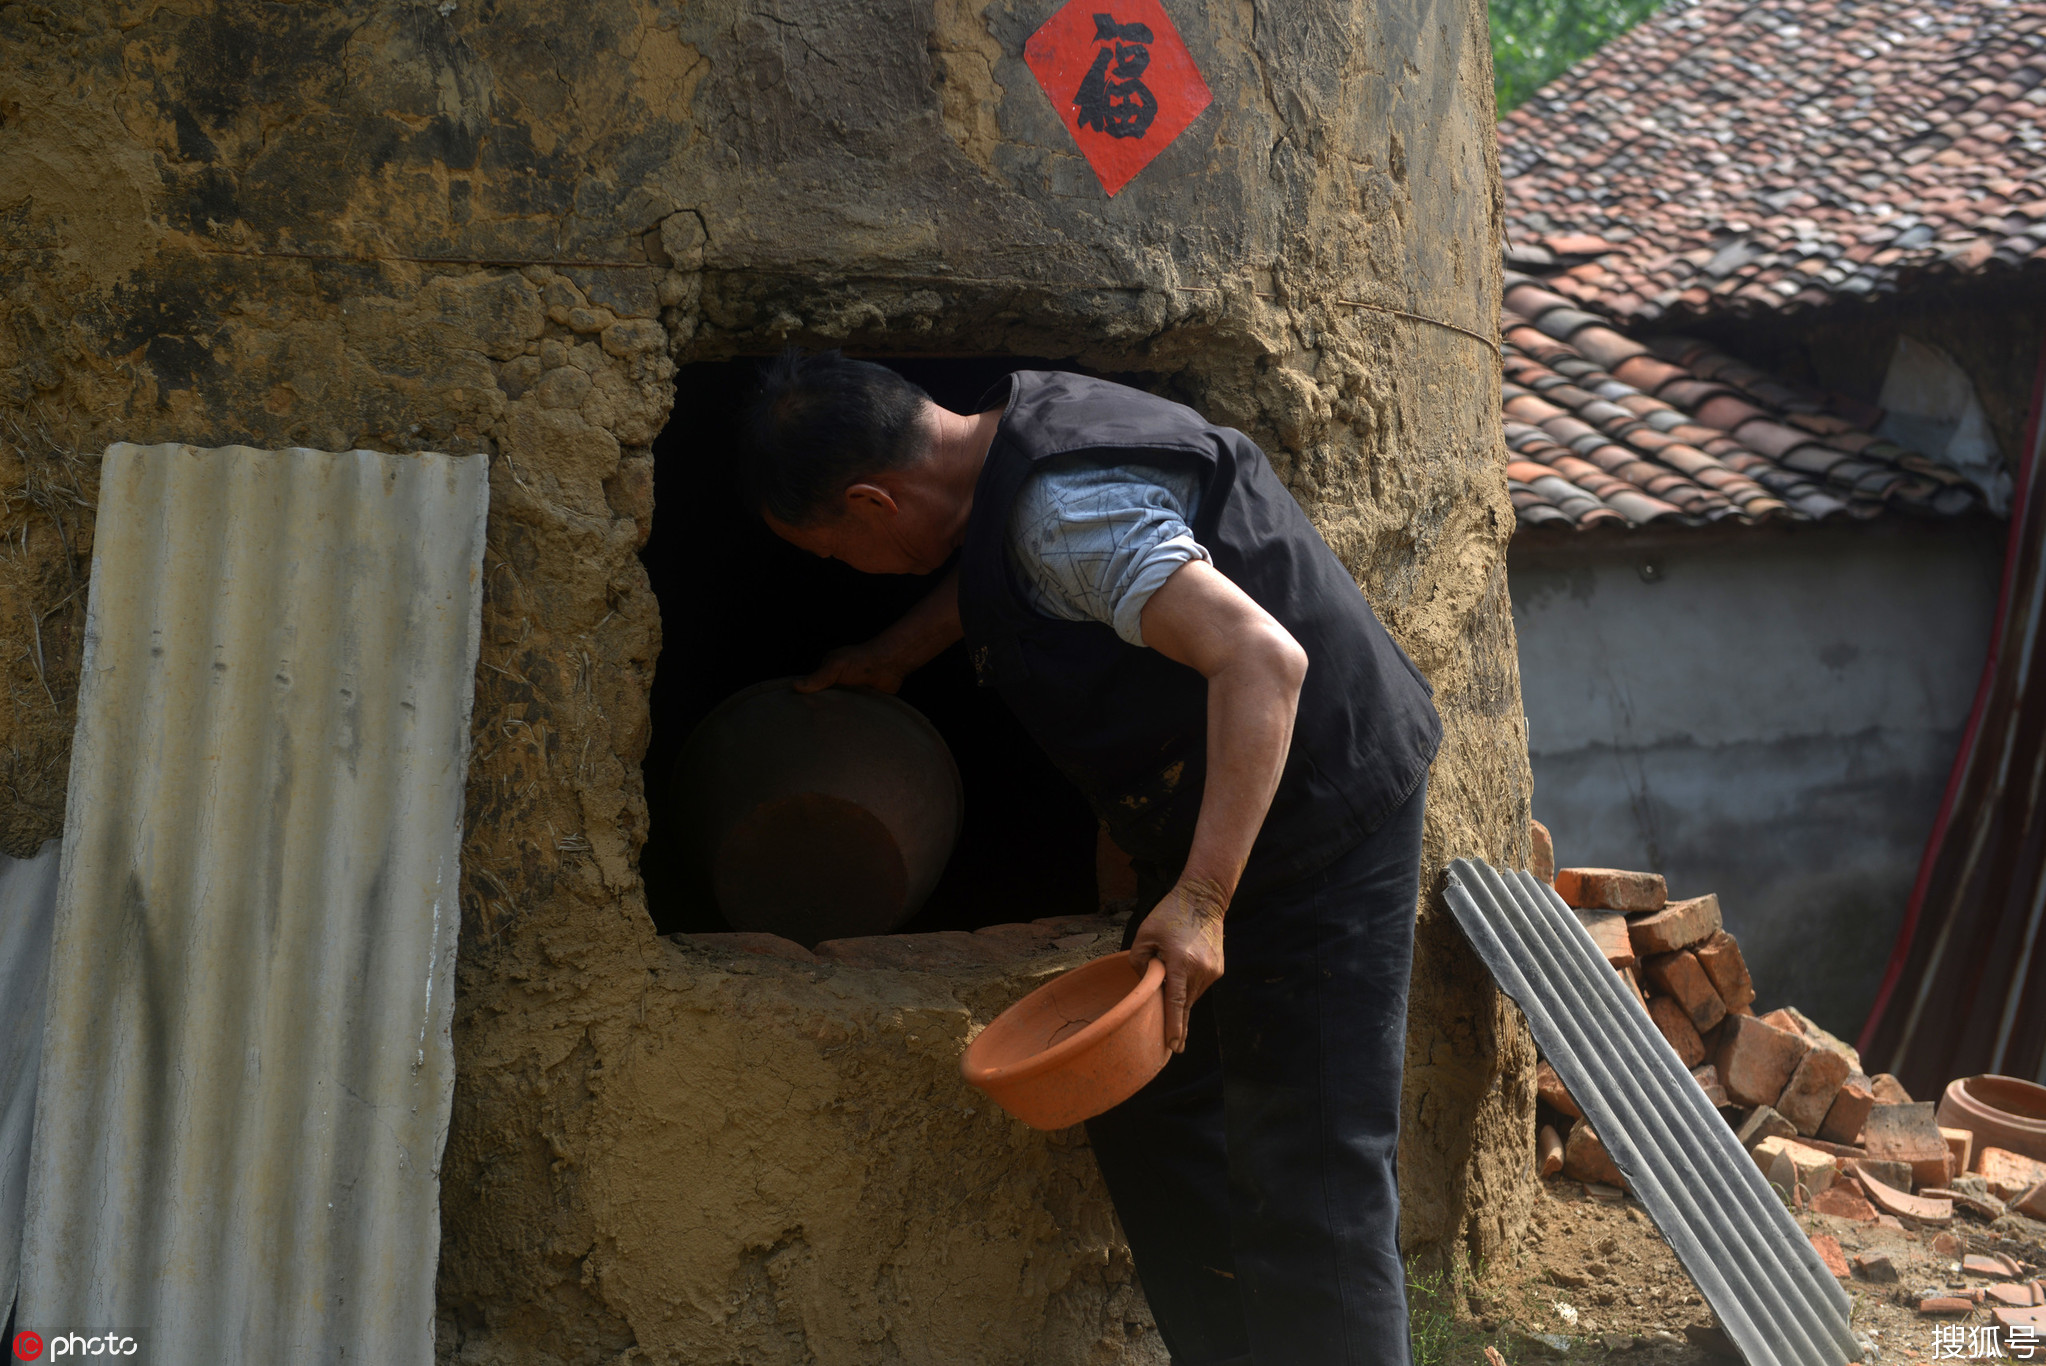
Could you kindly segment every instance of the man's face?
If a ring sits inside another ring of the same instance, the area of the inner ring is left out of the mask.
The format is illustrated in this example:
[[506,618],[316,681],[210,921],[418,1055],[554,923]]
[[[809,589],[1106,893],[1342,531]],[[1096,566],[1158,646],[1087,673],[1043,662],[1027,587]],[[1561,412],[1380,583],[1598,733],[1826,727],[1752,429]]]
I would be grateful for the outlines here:
[[[819,557],[836,559],[861,572],[877,574],[929,574],[944,566],[961,539],[970,504],[948,488],[936,458],[924,458],[900,467],[884,470],[848,487],[817,518],[795,526],[767,513],[765,522],[777,536]],[[928,444],[934,451],[939,433],[939,410],[927,401],[924,414]]]
[[949,547],[931,547],[917,532],[912,515],[892,498],[882,501],[851,496],[870,485],[848,490],[848,507],[836,517],[800,526],[785,523],[768,513],[766,523],[777,536],[816,556],[837,560],[860,572],[872,574],[920,574],[935,571],[949,555]]

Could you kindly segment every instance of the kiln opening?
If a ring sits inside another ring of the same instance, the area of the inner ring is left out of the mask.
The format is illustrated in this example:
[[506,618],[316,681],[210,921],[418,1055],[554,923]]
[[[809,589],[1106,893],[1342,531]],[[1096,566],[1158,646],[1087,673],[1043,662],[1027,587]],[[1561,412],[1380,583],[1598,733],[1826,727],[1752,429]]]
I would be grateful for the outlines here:
[[[641,862],[650,912],[660,933],[725,930],[706,871],[697,866],[671,788],[671,774],[690,731],[722,700],[754,682],[811,671],[828,650],[873,636],[928,591],[935,578],[862,575],[834,561],[820,560],[779,540],[740,502],[733,477],[738,414],[757,374],[758,359],[690,364],[679,370],[674,414],[655,444],[655,519],[642,559],[661,608],[663,643],[651,695],[651,734],[644,770],[651,829]],[[1043,756],[992,691],[977,687],[962,647],[957,644],[909,679],[899,695],[929,719],[953,751],[964,791],[964,819],[957,845],[934,891],[902,932],[967,928],[1096,910],[1096,820],[1078,792]],[[921,385],[940,405],[966,412],[1004,375],[1018,368],[1075,369],[1064,363],[1033,358],[874,358]]]

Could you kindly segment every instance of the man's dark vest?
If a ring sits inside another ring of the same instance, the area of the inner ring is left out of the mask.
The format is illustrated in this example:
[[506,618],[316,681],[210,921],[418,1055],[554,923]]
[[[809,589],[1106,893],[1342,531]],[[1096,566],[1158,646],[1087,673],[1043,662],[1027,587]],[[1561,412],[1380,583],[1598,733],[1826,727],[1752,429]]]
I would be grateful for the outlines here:
[[[1035,740],[1083,792],[1122,850],[1167,879],[1176,878],[1191,844],[1205,777],[1207,683],[1198,672],[1151,649],[1130,646],[1105,624],[1056,620],[1029,606],[1007,561],[1006,532],[1015,495],[1038,461],[1062,455],[1113,464],[1198,467],[1201,492],[1191,528],[1220,571],[1287,628],[1309,656],[1290,753],[1238,893],[1249,895],[1325,865],[1373,830],[1414,790],[1436,751],[1441,731],[1428,684],[1384,630],[1351,576],[1311,525],[1255,443],[1238,431],[1209,424],[1190,408],[1120,385],[1072,374],[1022,371],[1009,377],[1006,409],[979,478],[962,553],[959,604],[967,648],[981,683],[995,687]],[[1000,385],[980,405],[983,411],[1001,401]]]

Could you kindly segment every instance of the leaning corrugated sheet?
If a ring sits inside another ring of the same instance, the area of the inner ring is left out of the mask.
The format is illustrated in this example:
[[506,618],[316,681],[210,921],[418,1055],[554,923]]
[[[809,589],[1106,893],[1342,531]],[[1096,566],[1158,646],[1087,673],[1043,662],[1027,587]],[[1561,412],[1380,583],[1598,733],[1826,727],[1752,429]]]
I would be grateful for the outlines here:
[[449,1034],[463,788],[478,641],[486,485],[485,457],[122,445],[106,453],[64,840],[22,1270],[21,1326],[142,1328],[149,1361],[210,1366],[430,1362],[441,1157],[454,1075]]
[[1550,1062],[1749,1366],[1840,1366],[1858,1353],[1848,1322],[1850,1303],[1802,1232],[1646,1013],[1554,890],[1524,872],[1500,873],[1481,862],[1458,859],[1451,865],[1447,899],[1474,948],[1504,990],[1520,1005],[1544,1057]]
[[29,1141],[34,1112],[40,1051],[43,1037],[44,995],[59,864],[59,843],[48,840],[31,860],[17,860],[0,854],[0,1316],[13,1304],[19,1267],[20,1235],[28,1174]]

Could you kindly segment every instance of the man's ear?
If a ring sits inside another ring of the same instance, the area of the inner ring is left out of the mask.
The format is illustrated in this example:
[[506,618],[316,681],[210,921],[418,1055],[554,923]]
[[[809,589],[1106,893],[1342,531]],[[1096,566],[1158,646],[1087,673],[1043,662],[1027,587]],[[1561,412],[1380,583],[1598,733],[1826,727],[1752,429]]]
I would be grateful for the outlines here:
[[844,490],[844,511],[865,518],[880,515],[892,516],[899,510],[895,497],[885,487],[870,483],[857,483]]

